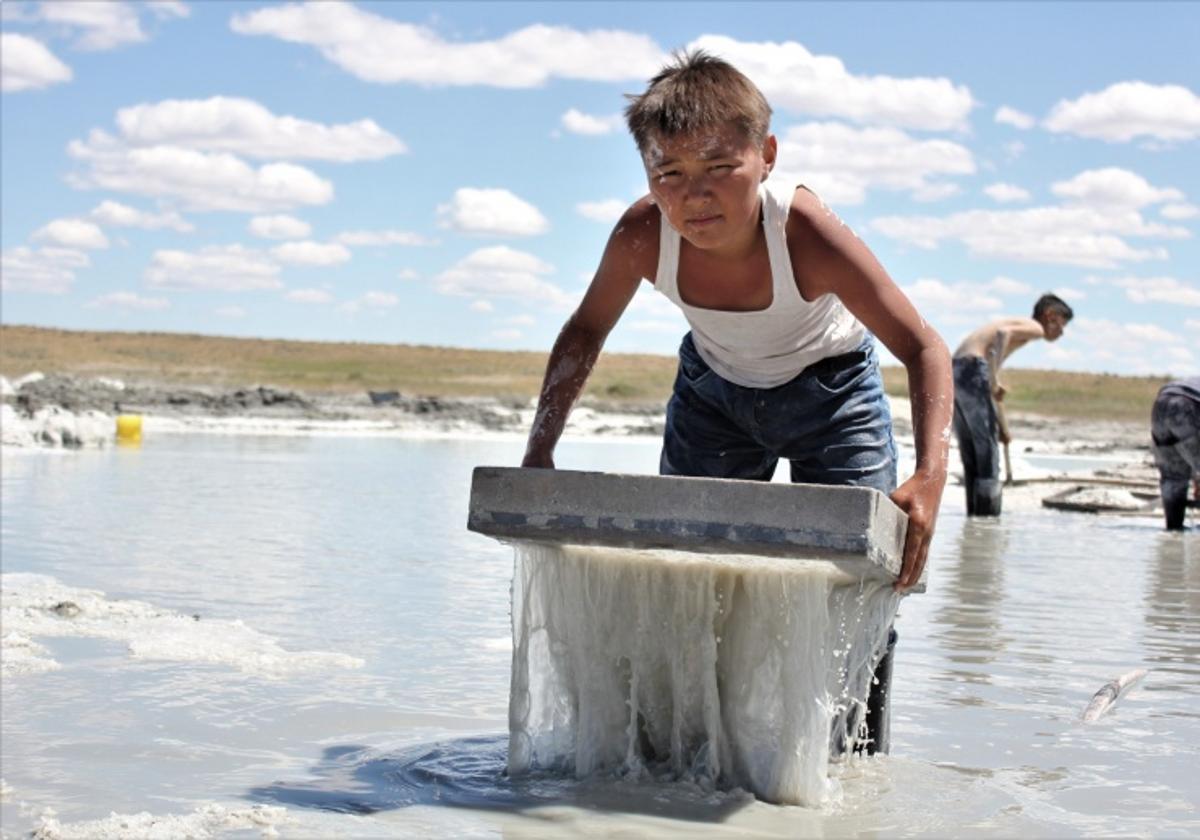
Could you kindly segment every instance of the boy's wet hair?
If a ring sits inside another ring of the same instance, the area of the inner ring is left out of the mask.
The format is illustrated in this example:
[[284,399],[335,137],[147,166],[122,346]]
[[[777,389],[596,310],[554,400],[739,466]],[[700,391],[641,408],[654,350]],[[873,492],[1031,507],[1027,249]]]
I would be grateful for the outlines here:
[[626,96],[631,101],[624,112],[627,124],[644,158],[655,135],[670,137],[719,128],[732,122],[754,145],[762,145],[769,133],[771,109],[762,93],[753,82],[729,63],[702,50],[673,53],[672,61],[651,79],[645,93]]
[[1074,314],[1072,309],[1067,303],[1057,296],[1050,293],[1046,293],[1041,296],[1035,304],[1033,311],[1033,319],[1040,319],[1043,315],[1049,311],[1057,311],[1063,316],[1064,320],[1068,322],[1072,319]]

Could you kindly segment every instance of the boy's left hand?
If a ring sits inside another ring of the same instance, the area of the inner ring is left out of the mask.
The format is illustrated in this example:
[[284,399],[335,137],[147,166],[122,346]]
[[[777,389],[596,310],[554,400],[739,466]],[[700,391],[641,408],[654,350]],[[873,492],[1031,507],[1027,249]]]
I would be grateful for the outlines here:
[[891,500],[908,515],[908,525],[901,571],[893,589],[902,593],[918,583],[925,566],[946,479],[945,471],[933,475],[916,473],[890,495]]

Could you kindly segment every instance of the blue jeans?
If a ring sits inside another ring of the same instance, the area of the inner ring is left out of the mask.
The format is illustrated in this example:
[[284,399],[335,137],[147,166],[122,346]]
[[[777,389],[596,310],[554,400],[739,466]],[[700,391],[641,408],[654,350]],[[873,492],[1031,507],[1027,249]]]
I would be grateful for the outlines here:
[[1151,417],[1151,432],[1154,458],[1160,474],[1160,490],[1167,528],[1171,530],[1183,529],[1188,486],[1194,475],[1200,475],[1200,403],[1183,395],[1160,392],[1153,405]]
[[963,467],[963,481],[966,493],[967,514],[971,516],[1000,516],[1002,503],[1002,485],[1000,479],[1000,457],[998,443],[998,416],[993,398],[988,362],[981,357],[965,356],[953,359],[954,403],[953,427],[957,440]]
[[896,455],[890,410],[884,394],[872,337],[868,336],[856,351],[816,362],[784,385],[763,389],[742,387],[720,377],[699,356],[690,333],[682,340],[673,395],[668,405],[659,474],[770,481],[780,457],[790,460],[792,482],[873,487],[889,495],[896,487]]
[[[722,379],[698,356],[690,332],[681,342],[678,373],[668,406],[659,474],[769,481],[781,457],[789,459],[793,483],[866,486],[889,494],[897,487],[897,460],[889,405],[884,395],[873,339],[869,334],[856,351],[817,361],[784,385],[766,389],[747,388]],[[892,628],[884,655],[876,666],[867,704],[868,741],[863,749],[870,754],[890,751],[890,689],[893,652],[898,634]],[[832,749],[840,754],[846,750],[845,733],[833,732]]]

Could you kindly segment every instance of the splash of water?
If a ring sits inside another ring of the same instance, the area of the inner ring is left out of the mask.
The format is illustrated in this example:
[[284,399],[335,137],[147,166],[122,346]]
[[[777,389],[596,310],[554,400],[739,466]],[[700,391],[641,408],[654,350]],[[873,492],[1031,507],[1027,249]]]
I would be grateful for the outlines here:
[[741,787],[768,801],[815,806],[828,796],[828,760],[865,737],[863,718],[873,669],[884,649],[899,598],[888,583],[852,580],[827,563],[680,552],[517,544],[512,598],[514,645],[510,702],[509,772],[515,776],[531,770],[567,771],[581,777],[601,772],[681,779],[723,789]]

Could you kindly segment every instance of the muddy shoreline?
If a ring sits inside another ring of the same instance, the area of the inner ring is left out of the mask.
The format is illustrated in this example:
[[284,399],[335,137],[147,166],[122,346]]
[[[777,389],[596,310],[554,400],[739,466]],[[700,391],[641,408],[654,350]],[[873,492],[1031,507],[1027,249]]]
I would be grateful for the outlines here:
[[[534,400],[457,397],[371,391],[348,393],[305,392],[266,385],[226,388],[72,376],[32,374],[14,382],[0,381],[0,435],[5,449],[105,446],[113,442],[117,414],[140,414],[148,436],[178,433],[297,435],[472,436],[481,435],[525,436],[535,411]],[[1077,492],[1081,511],[1129,515],[1157,516],[1157,475],[1150,449],[1148,424],[1106,420],[1074,420],[1011,412],[1008,418],[1013,440],[1010,450],[1015,482],[1005,487],[1004,508],[1009,511],[1053,506],[1056,500]],[[564,437],[661,437],[665,406],[655,403],[604,403],[585,399],[573,412]],[[911,458],[913,443],[909,401],[892,396],[891,403],[896,439],[903,457]],[[945,505],[961,505],[961,469],[957,452],[952,447]]]

